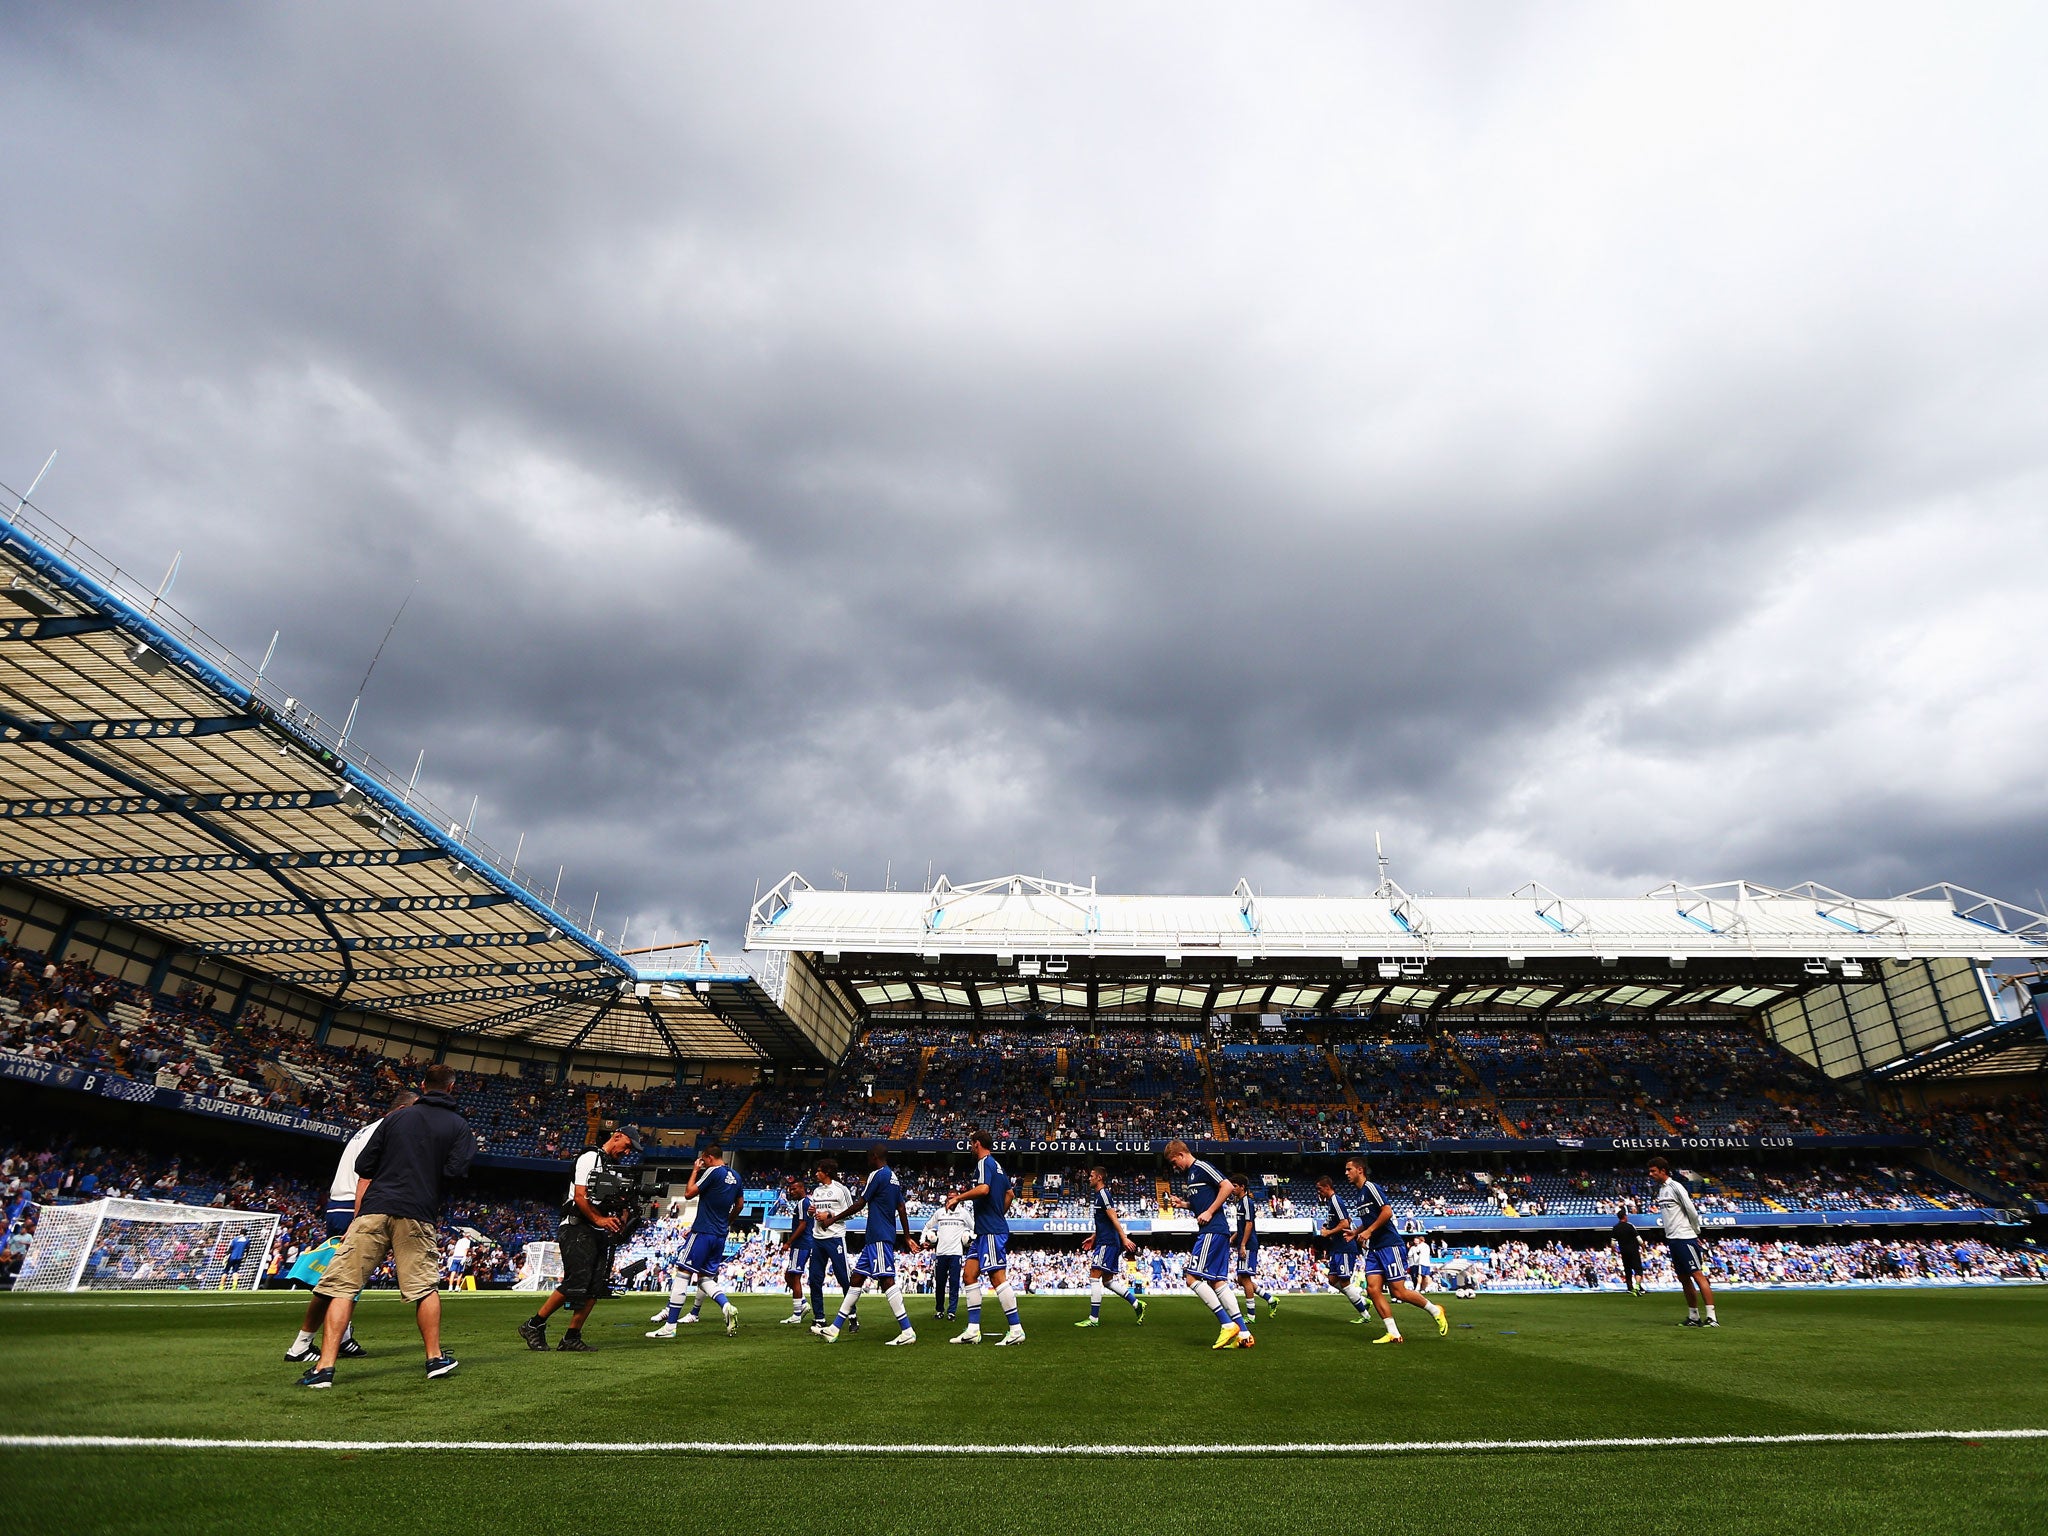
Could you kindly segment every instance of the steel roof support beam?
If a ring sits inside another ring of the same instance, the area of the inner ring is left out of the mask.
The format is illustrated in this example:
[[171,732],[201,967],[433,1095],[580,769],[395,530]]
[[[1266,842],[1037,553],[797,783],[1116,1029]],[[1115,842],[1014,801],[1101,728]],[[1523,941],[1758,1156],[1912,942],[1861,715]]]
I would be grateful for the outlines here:
[[350,1006],[362,1009],[391,1009],[465,1003],[521,996],[531,996],[559,985],[556,981],[546,979],[489,988],[456,990],[419,994],[399,994],[352,1000]]
[[562,1049],[565,1054],[574,1052],[608,1015],[616,1005],[618,998],[614,995],[604,999],[591,1016]]
[[0,819],[23,819],[170,814],[179,812],[274,811],[321,808],[339,804],[342,796],[336,791],[303,791],[287,793],[224,793],[158,797],[154,796],[57,798],[0,801]]
[[519,1006],[494,1015],[457,1026],[450,1032],[454,1036],[484,1034],[525,1019],[553,1012],[596,995],[599,987],[585,984],[566,984],[559,994]]
[[[302,910],[298,903],[283,901],[222,901],[118,904],[97,909],[109,918],[148,922],[230,917],[293,915]],[[477,895],[392,897],[324,898],[316,902],[317,910],[336,915],[393,912],[461,911],[492,907],[509,902],[514,898],[500,891]]]
[[[348,938],[341,940],[341,948],[353,953],[365,953],[467,948],[516,948],[559,942],[563,939],[558,930],[536,932],[467,934],[425,934]],[[329,947],[326,941],[301,938],[276,938],[226,941],[193,945],[209,954],[223,956],[269,953],[308,953]]]
[[[304,868],[353,868],[409,865],[451,857],[441,848],[397,850],[341,850],[322,852],[265,854],[255,850],[226,854],[121,856],[0,860],[0,875],[26,878],[108,874],[192,873],[243,870],[271,872]],[[313,911],[318,902],[307,896],[306,907]],[[227,835],[209,827],[208,831],[226,841]]]
[[639,998],[637,1002],[676,1060],[684,1060],[684,1053],[668,1028],[665,1021],[649,999]]
[[37,741],[52,744],[69,741],[187,739],[254,729],[261,723],[253,714],[196,719],[130,719],[36,722],[8,714],[0,726],[0,742]]
[[[588,959],[484,963],[465,965],[406,966],[357,973],[366,984],[406,980],[482,977],[530,979],[551,976],[566,976],[601,968],[603,961]],[[273,978],[297,985],[319,986],[331,982],[340,973],[329,970],[284,970],[267,973]]]
[[[225,857],[240,857],[263,869],[275,883],[303,905],[326,930],[340,958],[344,978],[333,997],[338,1001],[353,975],[353,965],[344,946],[343,937],[329,915],[316,911],[313,898],[271,863],[277,856],[263,854],[198,812],[179,810],[171,812],[232,852]],[[87,728],[76,739],[62,726],[42,726],[40,738],[56,751],[143,797],[157,794],[155,787],[80,744],[80,740],[115,739],[110,733]],[[0,739],[23,739],[37,728],[20,717],[0,711]],[[226,725],[220,721],[196,721],[193,734],[213,734],[198,727]],[[177,724],[182,722],[125,722],[146,725]],[[104,722],[110,729],[124,722]]]
[[100,617],[14,618],[0,621],[0,642],[36,643],[91,634],[117,628],[113,620]]

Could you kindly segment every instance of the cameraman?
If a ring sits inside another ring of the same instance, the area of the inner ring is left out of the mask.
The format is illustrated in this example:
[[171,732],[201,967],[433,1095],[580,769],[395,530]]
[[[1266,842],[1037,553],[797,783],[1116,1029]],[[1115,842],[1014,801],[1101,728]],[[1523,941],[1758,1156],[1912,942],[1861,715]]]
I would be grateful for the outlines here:
[[[569,1326],[556,1347],[561,1352],[595,1352],[582,1338],[581,1329],[597,1300],[610,1294],[613,1242],[625,1224],[621,1197],[627,1181],[615,1161],[639,1147],[635,1133],[624,1127],[614,1130],[601,1147],[585,1151],[575,1162],[569,1195],[557,1233],[564,1270],[561,1285],[548,1296],[534,1316],[519,1326],[519,1333],[532,1351],[547,1350],[546,1319],[567,1303],[573,1308]],[[592,1186],[599,1190],[599,1203],[593,1205]]]

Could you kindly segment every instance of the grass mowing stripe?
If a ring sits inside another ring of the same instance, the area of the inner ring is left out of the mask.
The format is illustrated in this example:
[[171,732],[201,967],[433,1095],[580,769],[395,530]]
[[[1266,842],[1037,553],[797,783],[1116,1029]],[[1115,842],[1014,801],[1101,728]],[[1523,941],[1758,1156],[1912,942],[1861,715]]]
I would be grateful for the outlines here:
[[165,1437],[0,1435],[0,1448],[28,1449],[388,1452],[562,1452],[588,1454],[899,1456],[1049,1455],[1100,1458],[1235,1455],[1331,1455],[1360,1456],[1622,1450],[1830,1444],[2048,1439],[2048,1428],[1921,1430],[1773,1434],[1380,1442],[1301,1442],[1143,1445],[802,1442],[630,1441],[260,1440]]

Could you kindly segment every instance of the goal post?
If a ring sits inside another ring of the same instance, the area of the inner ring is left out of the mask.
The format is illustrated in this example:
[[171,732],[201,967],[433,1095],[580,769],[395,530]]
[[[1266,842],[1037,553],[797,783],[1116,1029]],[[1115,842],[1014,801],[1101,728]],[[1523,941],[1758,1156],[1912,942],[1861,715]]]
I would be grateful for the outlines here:
[[257,1289],[280,1223],[278,1214],[113,1198],[83,1204],[37,1206],[35,1229],[13,1289],[45,1292],[114,1289]]
[[513,1286],[514,1291],[552,1291],[565,1275],[558,1242],[551,1241],[532,1241],[525,1245],[519,1270]]

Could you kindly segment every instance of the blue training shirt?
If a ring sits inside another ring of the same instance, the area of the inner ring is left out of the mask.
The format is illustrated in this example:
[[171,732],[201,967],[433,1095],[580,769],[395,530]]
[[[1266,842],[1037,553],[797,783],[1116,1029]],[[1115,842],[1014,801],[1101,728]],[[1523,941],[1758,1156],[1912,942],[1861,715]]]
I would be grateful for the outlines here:
[[1105,1245],[1121,1248],[1122,1241],[1112,1216],[1113,1207],[1107,1188],[1094,1192],[1092,1205],[1094,1225],[1094,1244],[1099,1247]]
[[1201,1223],[1201,1216],[1216,1200],[1226,1180],[1210,1163],[1196,1158],[1186,1173],[1186,1196],[1191,1213],[1197,1217],[1201,1234],[1216,1233],[1228,1240],[1230,1236],[1228,1214],[1225,1206],[1219,1204],[1213,1218]]
[[[1352,1213],[1346,1207],[1341,1196],[1334,1191],[1326,1200],[1320,1225],[1324,1227],[1336,1226],[1340,1223],[1352,1220]],[[1333,1236],[1329,1239],[1331,1255],[1336,1256],[1356,1256],[1358,1252],[1358,1243],[1353,1237]]]
[[1361,1235],[1384,1208],[1388,1219],[1369,1238],[1370,1247],[1376,1249],[1404,1243],[1398,1217],[1377,1184],[1368,1180],[1354,1190],[1352,1205],[1354,1226]]
[[1248,1185],[1239,1203],[1239,1222],[1237,1236],[1243,1236],[1249,1233],[1252,1241],[1257,1241],[1257,1216],[1256,1207],[1258,1196],[1254,1188]]
[[987,1185],[988,1194],[974,1198],[976,1236],[1009,1235],[1006,1213],[1007,1197],[1013,1182],[1001,1167],[994,1155],[990,1154],[979,1159],[976,1165],[975,1183]]
[[741,1200],[743,1191],[740,1179],[730,1168],[721,1164],[705,1171],[699,1179],[696,1211],[690,1230],[693,1235],[705,1235],[723,1238],[729,1235],[731,1216]]
[[871,1171],[864,1189],[866,1224],[864,1243],[893,1245],[898,1228],[898,1213],[906,1202],[906,1191],[887,1165]]

